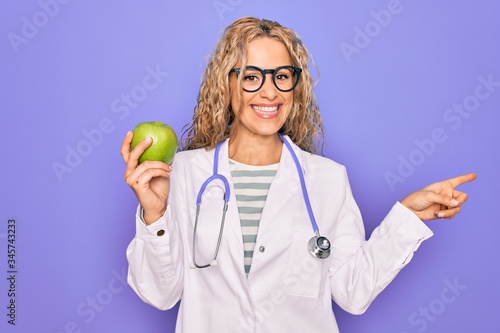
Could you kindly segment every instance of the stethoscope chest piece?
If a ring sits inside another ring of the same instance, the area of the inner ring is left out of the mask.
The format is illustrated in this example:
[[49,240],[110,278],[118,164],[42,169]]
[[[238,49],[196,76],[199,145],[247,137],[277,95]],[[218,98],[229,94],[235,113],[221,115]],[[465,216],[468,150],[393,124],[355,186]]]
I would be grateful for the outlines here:
[[330,246],[331,248],[330,242],[326,237],[320,236],[314,236],[309,240],[308,245],[309,250],[312,255],[317,258],[322,259],[328,258],[330,254]]

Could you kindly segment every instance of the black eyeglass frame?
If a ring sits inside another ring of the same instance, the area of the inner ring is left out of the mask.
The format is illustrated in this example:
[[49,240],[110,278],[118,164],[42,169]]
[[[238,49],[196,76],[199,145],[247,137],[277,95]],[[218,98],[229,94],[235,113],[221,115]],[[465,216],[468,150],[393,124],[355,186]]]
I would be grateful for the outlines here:
[[[246,69],[250,69],[259,71],[262,75],[263,79],[260,85],[257,89],[250,90],[243,88],[244,91],[252,93],[260,90],[264,84],[266,79],[266,74],[272,74],[272,81],[278,90],[282,92],[287,92],[291,91],[295,89],[300,79],[300,74],[302,71],[302,69],[294,66],[290,66],[281,66],[274,69],[261,69],[255,66],[247,66]],[[275,79],[276,75],[280,70],[285,68],[292,69],[297,77],[296,81],[290,89],[281,89],[277,84]],[[230,73],[235,72],[238,77],[241,72],[241,68],[234,68],[230,70]]]

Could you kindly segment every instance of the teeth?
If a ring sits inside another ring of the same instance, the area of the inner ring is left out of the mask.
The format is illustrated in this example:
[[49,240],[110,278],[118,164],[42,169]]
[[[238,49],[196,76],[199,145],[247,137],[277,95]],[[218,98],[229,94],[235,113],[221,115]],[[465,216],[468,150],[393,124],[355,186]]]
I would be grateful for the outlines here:
[[253,106],[253,109],[258,112],[261,113],[265,113],[276,112],[278,110],[278,106],[266,107],[268,106]]

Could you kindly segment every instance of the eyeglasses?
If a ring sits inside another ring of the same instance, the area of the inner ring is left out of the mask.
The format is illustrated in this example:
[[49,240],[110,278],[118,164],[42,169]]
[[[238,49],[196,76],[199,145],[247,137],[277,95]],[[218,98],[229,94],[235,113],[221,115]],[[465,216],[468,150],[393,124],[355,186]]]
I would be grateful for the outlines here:
[[242,88],[247,92],[257,92],[263,85],[266,78],[266,74],[272,74],[272,80],[277,89],[283,92],[287,92],[292,90],[297,86],[302,69],[292,66],[281,66],[275,69],[264,69],[264,70],[254,66],[248,66],[243,69],[239,68],[230,69],[230,73],[235,72],[238,77],[241,73],[243,76],[241,82]]

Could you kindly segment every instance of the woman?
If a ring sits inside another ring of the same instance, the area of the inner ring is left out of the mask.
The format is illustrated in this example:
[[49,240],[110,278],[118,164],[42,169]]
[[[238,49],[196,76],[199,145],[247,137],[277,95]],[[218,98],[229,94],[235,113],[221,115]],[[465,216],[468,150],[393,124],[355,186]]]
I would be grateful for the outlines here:
[[[433,184],[397,202],[367,242],[360,213],[352,196],[345,168],[329,159],[312,154],[320,143],[323,129],[308,70],[308,53],[296,33],[274,22],[252,18],[241,18],[227,28],[207,65],[192,123],[187,132],[183,151],[177,154],[171,166],[158,162],[144,162],[138,166],[138,158],[151,143],[147,138],[130,152],[131,132],[125,137],[121,152],[126,164],[125,179],[138,197],[137,232],[127,251],[130,285],[143,300],[160,309],[169,309],[181,300],[176,332],[339,332],[331,307],[332,299],[345,310],[357,314],[364,312],[373,300],[409,261],[421,242],[433,234],[421,220],[453,217],[467,198],[467,194],[456,191],[455,187],[476,177],[471,174]],[[317,257],[312,256],[308,247],[311,237],[315,235],[303,192],[304,184],[320,234],[331,241],[331,249],[326,242],[324,249],[313,249]],[[199,194],[202,184],[216,172],[227,179],[229,201],[224,208],[224,181],[218,176]],[[197,216],[197,197],[201,198],[200,212]],[[224,219],[221,240],[217,242]]]

